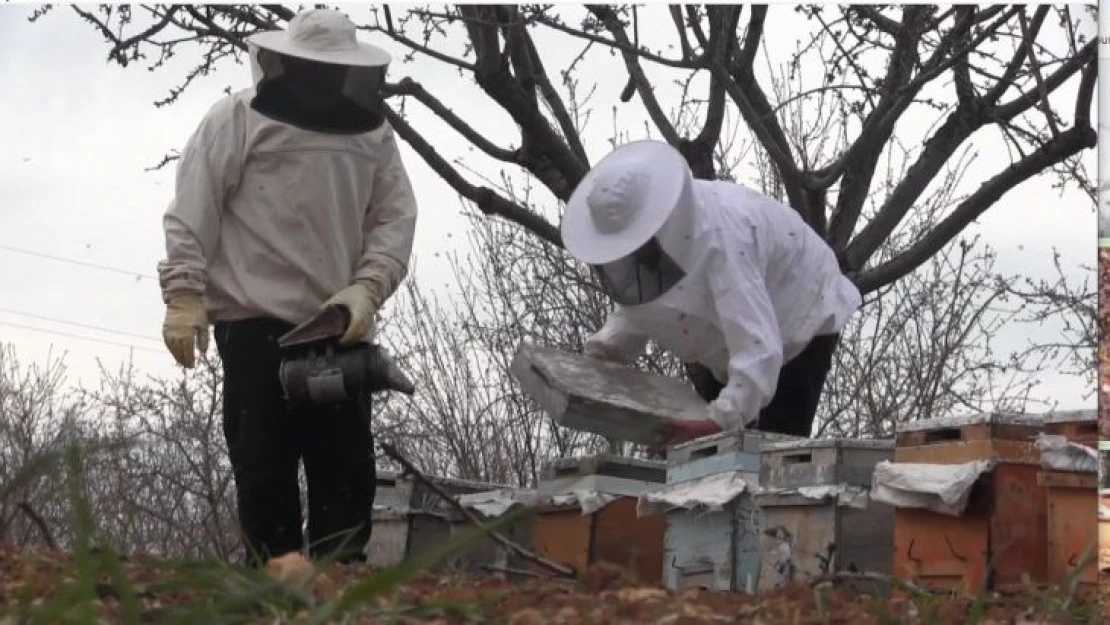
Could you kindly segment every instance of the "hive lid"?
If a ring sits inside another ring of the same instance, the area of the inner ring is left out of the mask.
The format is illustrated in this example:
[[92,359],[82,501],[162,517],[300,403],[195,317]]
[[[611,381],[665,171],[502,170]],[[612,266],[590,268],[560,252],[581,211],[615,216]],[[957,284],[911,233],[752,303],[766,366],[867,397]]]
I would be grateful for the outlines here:
[[1078,423],[1097,422],[1097,410],[1093,409],[1077,409],[1079,410],[1057,411],[1044,415],[1044,424],[1073,423]]
[[926,431],[940,429],[947,429],[975,425],[1003,425],[1036,428],[1042,427],[1044,423],[1044,415],[1014,413],[980,413],[969,415],[962,415],[918,420],[899,424],[896,429],[897,433]]
[[810,449],[838,448],[845,449],[883,450],[892,450],[896,447],[893,439],[863,439],[841,438],[830,438],[828,439],[807,439],[767,442],[763,447],[764,452]]
[[547,480],[573,476],[599,475],[657,483],[665,482],[666,474],[666,462],[649,460],[606,454],[602,454],[594,456],[571,457],[552,460],[544,465],[542,475]]
[[769,432],[764,432],[757,430],[750,430],[739,432],[723,432],[686,441],[669,447],[669,451],[679,451],[692,448],[699,448],[720,441],[737,441],[741,443],[748,441],[755,441],[763,446],[773,442],[778,442],[802,440],[810,440],[799,437]]

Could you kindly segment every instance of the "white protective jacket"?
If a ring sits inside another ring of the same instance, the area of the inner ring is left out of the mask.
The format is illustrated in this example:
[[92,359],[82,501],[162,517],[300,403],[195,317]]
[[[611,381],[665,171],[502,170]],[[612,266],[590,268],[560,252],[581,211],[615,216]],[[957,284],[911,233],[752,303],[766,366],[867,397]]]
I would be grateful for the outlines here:
[[392,129],[387,123],[375,131],[351,136],[308,131],[267,118],[250,108],[254,88],[232,94],[213,106],[186,145],[178,164],[175,196],[164,217],[167,258],[157,266],[164,300],[185,292],[207,295],[211,321],[224,321],[263,316],[299,323],[314,314],[325,300],[358,279],[377,282],[384,298],[391,295],[406,274],[411,254],[417,210],[414,196]]
[[737,430],[753,422],[775,394],[781,366],[799,354],[816,335],[838,333],[863,302],[859,291],[840,271],[833,251],[790,207],[736,183],[696,180],[693,188],[700,207],[696,212],[693,241],[696,254],[686,277],[661,297],[643,305],[617,307],[590,341],[633,360],[642,354],[650,338],[688,362],[697,362],[707,367],[725,387],[709,408],[709,417],[725,430]]

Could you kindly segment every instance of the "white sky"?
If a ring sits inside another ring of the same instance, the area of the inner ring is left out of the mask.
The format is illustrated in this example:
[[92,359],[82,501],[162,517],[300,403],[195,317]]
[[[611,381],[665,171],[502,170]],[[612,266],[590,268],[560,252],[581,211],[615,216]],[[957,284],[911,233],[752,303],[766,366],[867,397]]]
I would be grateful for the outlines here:
[[[13,343],[24,362],[42,361],[50,349],[65,353],[72,379],[95,384],[97,357],[114,367],[129,355],[129,348],[59,335],[66,333],[132,345],[135,365],[155,376],[178,374],[159,337],[163,307],[153,274],[163,251],[161,216],[173,190],[173,167],[154,173],[143,172],[168,150],[180,148],[203,115],[229,85],[236,89],[249,85],[249,69],[229,64],[191,87],[176,105],[158,110],[154,105],[192,64],[182,56],[153,74],[142,67],[123,68],[105,63],[107,48],[100,36],[69,9],[61,6],[34,26],[26,21],[32,5],[0,5],[0,197],[0,342]],[[1060,249],[1067,267],[1094,263],[1096,220],[1088,201],[1075,192],[1061,197],[1044,180],[1036,180],[1007,195],[973,229],[999,252],[998,269],[1050,278],[1051,248]],[[452,281],[440,252],[463,249],[467,221],[456,195],[404,144],[404,153],[422,211],[416,242],[417,272],[421,283],[440,286]],[[392,79],[411,74],[477,128],[506,145],[512,140],[511,120],[469,81],[437,62],[419,58],[416,62],[391,68]],[[598,82],[597,107],[586,147],[595,160],[608,149],[613,114],[609,108],[625,81],[601,80],[607,70],[626,76],[619,58],[598,52],[578,76],[584,83]],[[1095,398],[1080,399],[1089,390],[1078,379],[1045,374],[1044,393],[1064,408],[1092,406]],[[580,50],[561,36],[539,42],[552,75]],[[436,134],[425,113],[414,117],[418,129],[432,129],[437,148],[451,159],[469,154],[462,139],[447,132]],[[618,110],[621,128],[634,131],[642,127],[640,106],[628,103]],[[143,277],[70,264],[15,251],[11,248],[135,272]],[[979,159],[992,174],[1003,155],[983,147]],[[775,7],[775,24],[792,20],[793,10]],[[1011,349],[1020,344],[1028,327],[1005,339]],[[793,48],[794,36],[775,36],[775,45]],[[102,327],[138,336],[125,336],[97,331],[74,324]],[[1093,150],[1085,156],[1092,172],[1097,158]],[[1039,330],[1050,338],[1056,330],[1050,323]],[[53,334],[17,328],[12,325],[42,328]],[[658,82],[663,100],[671,86]],[[483,168],[486,175],[498,176],[496,168]],[[382,44],[399,55],[398,47]],[[1078,281],[1086,275],[1072,271]]]

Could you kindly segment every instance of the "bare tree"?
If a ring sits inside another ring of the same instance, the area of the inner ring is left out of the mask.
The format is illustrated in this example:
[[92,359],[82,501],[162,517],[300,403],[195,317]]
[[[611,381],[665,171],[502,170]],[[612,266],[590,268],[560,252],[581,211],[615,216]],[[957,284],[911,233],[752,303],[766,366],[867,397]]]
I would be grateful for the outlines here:
[[[727,113],[737,114],[769,159],[788,202],[835,247],[844,268],[867,294],[914,271],[1017,185],[1037,175],[1054,172],[1093,195],[1093,188],[1077,156],[1097,143],[1090,115],[1096,77],[1095,40],[1082,37],[1080,24],[1094,8],[959,5],[944,9],[933,5],[798,7],[809,30],[798,49],[777,63],[788,70],[788,81],[769,93],[756,62],[786,8],[736,5],[613,6],[451,5],[408,8],[398,16],[389,5],[371,8],[362,27],[403,46],[411,56],[425,56],[473,78],[490,103],[506,112],[519,131],[518,147],[500,147],[464,120],[411,75],[389,88],[401,108],[413,99],[462,136],[493,164],[520,168],[559,200],[566,200],[591,163],[580,132],[586,115],[566,95],[580,90],[575,73],[588,55],[600,48],[621,55],[629,77],[622,103],[637,95],[656,132],[684,154],[698,177],[718,176],[716,153]],[[280,27],[296,13],[293,7],[270,5],[163,5],[70,7],[108,41],[110,62],[161,68],[169,57],[189,50],[199,62],[159,106],[173,103],[194,80],[226,62],[242,62],[248,34]],[[998,132],[1011,152],[1011,161],[985,167],[976,190],[952,204],[938,222],[879,263],[874,254],[895,234],[948,164],[975,139]],[[402,137],[453,189],[484,212],[519,224],[528,232],[558,246],[558,229],[542,214],[464,176],[398,108],[387,107],[387,117]],[[899,126],[915,123],[928,129],[916,144],[909,168],[893,179],[879,168]],[[566,45],[582,44],[582,52],[560,71],[563,90],[556,85],[535,38],[556,36]],[[656,95],[657,79],[669,73],[684,81],[689,95],[694,75],[703,80],[701,99],[687,97],[668,108]],[[807,128],[826,139],[815,143],[786,130],[790,126]],[[1071,92],[1074,104],[1063,112],[1051,99]]]

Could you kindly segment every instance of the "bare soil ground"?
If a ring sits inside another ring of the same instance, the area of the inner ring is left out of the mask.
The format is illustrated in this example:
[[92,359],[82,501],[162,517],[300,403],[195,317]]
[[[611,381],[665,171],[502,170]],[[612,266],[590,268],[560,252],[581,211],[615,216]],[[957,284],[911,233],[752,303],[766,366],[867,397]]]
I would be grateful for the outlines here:
[[242,623],[275,624],[292,623],[407,624],[504,623],[508,625],[571,624],[575,623],[689,625],[717,623],[861,625],[895,623],[960,625],[964,623],[1003,624],[1108,623],[1110,612],[1101,617],[1096,603],[1100,595],[1110,603],[1110,578],[1097,590],[1070,595],[1057,590],[1031,590],[1019,596],[985,596],[976,600],[912,593],[881,598],[861,593],[840,582],[795,586],[751,596],[693,590],[677,593],[638,584],[619,569],[599,565],[575,583],[540,579],[511,583],[495,576],[445,576],[422,573],[387,591],[368,589],[367,582],[375,575],[366,569],[333,566],[326,572],[330,580],[303,591],[295,591],[264,576],[216,564],[167,562],[141,556],[124,560],[118,575],[81,576],[71,555],[47,551],[24,551],[0,547],[0,624],[33,623]]

